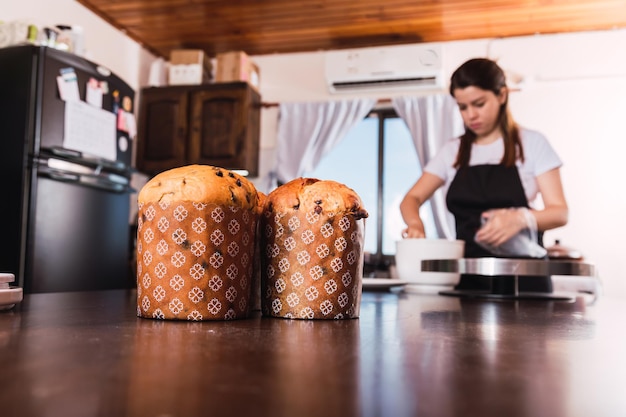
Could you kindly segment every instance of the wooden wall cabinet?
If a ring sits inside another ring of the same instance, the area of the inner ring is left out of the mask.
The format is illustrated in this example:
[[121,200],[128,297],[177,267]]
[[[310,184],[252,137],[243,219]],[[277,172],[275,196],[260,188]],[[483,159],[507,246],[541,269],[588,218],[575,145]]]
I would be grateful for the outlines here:
[[261,98],[259,94],[246,83],[241,82],[185,86],[153,87],[141,89],[137,144],[136,165],[139,171],[151,175],[179,166],[193,164],[201,164],[217,166],[229,169],[246,169],[251,177],[258,176]]

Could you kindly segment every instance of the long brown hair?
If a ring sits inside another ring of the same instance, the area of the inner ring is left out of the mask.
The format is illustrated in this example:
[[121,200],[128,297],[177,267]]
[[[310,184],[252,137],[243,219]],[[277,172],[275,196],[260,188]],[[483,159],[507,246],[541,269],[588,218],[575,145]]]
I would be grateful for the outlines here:
[[[494,61],[483,58],[475,58],[467,61],[463,64],[452,74],[450,86],[450,93],[454,98],[454,91],[472,86],[492,92],[497,95],[501,94],[502,88],[507,86],[504,72]],[[517,159],[524,160],[524,155],[519,133],[519,129],[508,108],[508,93],[506,99],[500,107],[498,119],[498,124],[503,135],[504,147],[504,155],[500,163],[508,167],[514,166]],[[465,133],[461,137],[461,142],[454,168],[466,167],[470,164],[471,146],[476,139],[476,134],[466,127]]]

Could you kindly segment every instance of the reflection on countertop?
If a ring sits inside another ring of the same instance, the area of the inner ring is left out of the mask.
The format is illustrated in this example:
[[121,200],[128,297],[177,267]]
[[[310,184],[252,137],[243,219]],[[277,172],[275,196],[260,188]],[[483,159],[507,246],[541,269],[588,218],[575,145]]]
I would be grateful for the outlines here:
[[626,382],[626,333],[623,329],[626,301],[606,297],[589,306],[582,297],[570,302],[534,300],[488,301],[395,291],[364,292],[359,319],[331,321],[305,321],[261,317],[257,311],[248,319],[225,322],[180,322],[136,318],[136,293],[132,290],[81,293],[30,294],[14,309],[0,314],[0,398],[4,416],[128,416],[161,415],[184,416],[206,415],[305,416],[411,416],[415,415],[470,416],[508,415],[513,416],[611,416],[626,407],[623,391]]

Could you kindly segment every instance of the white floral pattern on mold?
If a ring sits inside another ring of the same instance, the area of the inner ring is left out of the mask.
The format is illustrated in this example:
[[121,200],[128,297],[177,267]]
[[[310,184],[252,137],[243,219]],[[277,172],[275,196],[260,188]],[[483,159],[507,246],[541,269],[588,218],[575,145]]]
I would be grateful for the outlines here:
[[169,247],[167,243],[164,239],[161,239],[157,245],[156,249],[158,254],[162,256],[168,252]]
[[341,252],[345,251],[348,245],[346,240],[343,236],[336,239],[334,244],[337,251]]
[[143,261],[146,266],[150,265],[152,261],[152,255],[149,251],[145,251],[143,255]]
[[300,221],[297,217],[293,216],[295,217],[290,218],[288,222],[288,226],[291,231],[294,231],[300,227]]
[[308,252],[303,250],[297,254],[297,260],[300,265],[304,265],[308,263],[309,262],[311,258]]
[[207,247],[206,246],[202,241],[198,240],[192,244],[190,249],[193,254],[197,257],[199,257],[203,255],[206,251]]
[[198,287],[194,287],[189,291],[188,296],[191,301],[196,304],[200,302],[204,297],[204,292]]
[[216,207],[211,214],[211,218],[217,223],[221,223],[224,219],[225,218],[225,214],[223,210],[219,207]]
[[207,228],[207,222],[203,219],[199,217],[193,221],[192,226],[192,230],[197,233],[200,234],[204,232]]
[[164,263],[160,262],[155,266],[154,272],[155,276],[160,279],[162,279],[167,273],[167,269]]
[[330,252],[329,246],[324,243],[322,243],[316,248],[316,252],[319,257],[323,259],[324,258],[328,256],[329,256]]
[[[254,238],[259,215],[235,207],[226,209],[201,203],[160,204],[143,202],[139,207],[137,242],[137,275],[138,279],[137,312],[138,316],[159,319],[204,320],[226,320],[247,317],[251,306],[249,299],[251,292],[249,280],[253,273]],[[229,281],[225,287],[224,279]]]
[[[318,209],[294,214],[274,213],[270,216],[261,218],[262,244],[267,248],[274,248],[261,253],[263,266],[262,271],[266,284],[261,293],[263,314],[287,318],[312,319],[316,318],[337,319],[357,317],[359,309],[362,271],[359,261],[362,255],[364,222],[357,221],[349,216],[326,213]],[[289,232],[285,234],[275,232],[283,228]]]
[[296,246],[296,240],[292,237],[288,237],[284,242],[284,247],[289,251],[293,250]]
[[289,260],[286,258],[284,258],[279,261],[278,266],[279,270],[284,273],[287,272],[290,266]]
[[175,210],[174,211],[173,215],[176,220],[180,222],[184,221],[187,217],[189,213],[183,206],[177,206]]
[[172,241],[179,245],[183,244],[187,239],[187,235],[185,231],[183,229],[179,228],[173,232],[171,237]]
[[235,242],[231,242],[228,246],[227,252],[231,257],[235,257],[239,253],[240,249],[238,244]]
[[158,222],[157,225],[157,229],[162,232],[163,232],[169,228],[169,222],[166,217],[161,217]]
[[236,235],[239,231],[241,228],[240,223],[235,220],[231,220],[228,225],[228,229],[229,231],[232,235]]
[[152,221],[156,215],[156,211],[154,207],[149,207],[148,209],[144,211],[146,219],[149,221]]
[[334,229],[331,224],[327,223],[326,223],[321,227],[320,232],[325,238],[328,238],[333,235],[334,231]]
[[230,264],[226,270],[226,275],[229,279],[234,280],[238,277],[239,277],[239,271],[236,265],[234,264]]
[[177,315],[183,310],[184,306],[184,305],[178,298],[174,298],[169,304],[168,306],[170,311],[175,315]]
[[172,255],[170,261],[176,268],[180,268],[185,263],[186,259],[185,255],[182,252],[178,251]]
[[146,229],[144,233],[143,238],[146,243],[151,243],[154,238],[154,232],[149,228],[147,229]]
[[216,246],[218,246],[224,241],[225,237],[224,233],[217,229],[211,233],[210,238],[211,242]]
[[165,297],[165,290],[160,285],[156,287],[152,293],[152,296],[153,294],[155,300],[159,301],[163,301],[163,300]]
[[179,274],[175,275],[171,278],[169,283],[171,288],[175,291],[178,291],[183,288],[184,284],[184,280]]

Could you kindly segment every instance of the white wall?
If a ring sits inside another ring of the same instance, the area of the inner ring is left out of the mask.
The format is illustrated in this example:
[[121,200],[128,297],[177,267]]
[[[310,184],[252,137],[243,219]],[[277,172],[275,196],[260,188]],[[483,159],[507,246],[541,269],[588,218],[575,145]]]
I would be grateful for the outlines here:
[[[620,121],[626,114],[626,47],[626,30],[559,35],[548,35],[492,40],[479,40],[443,43],[444,63],[446,77],[467,58],[482,56],[496,57],[506,70],[521,74],[525,77],[524,88],[511,96],[511,106],[516,119],[524,125],[543,131],[564,160],[563,180],[571,211],[569,225],[546,233],[546,243],[551,244],[555,238],[582,251],[588,261],[597,264],[607,293],[626,296],[626,275],[622,271],[622,234],[626,232],[626,200],[622,191],[626,177],[621,164],[626,151],[626,138]],[[136,89],[147,85],[148,69],[154,57],[139,45],[74,0],[0,0],[0,21],[23,19],[40,25],[77,24],[85,28],[87,58],[109,67]],[[335,100],[346,95],[329,95],[324,84],[324,52],[253,56],[261,69],[261,92],[264,102]],[[262,116],[261,174],[270,171],[274,162],[277,108],[264,109]],[[267,185],[262,177],[254,182],[264,191]],[[374,97],[391,97],[391,93],[382,92]]]
[[53,26],[60,24],[83,26],[85,39],[86,58],[107,67],[119,76],[132,87],[137,90],[139,86],[147,84],[148,69],[154,57],[137,43],[96,15],[75,0],[0,0],[0,21],[9,22],[18,20],[34,24],[40,27]]

